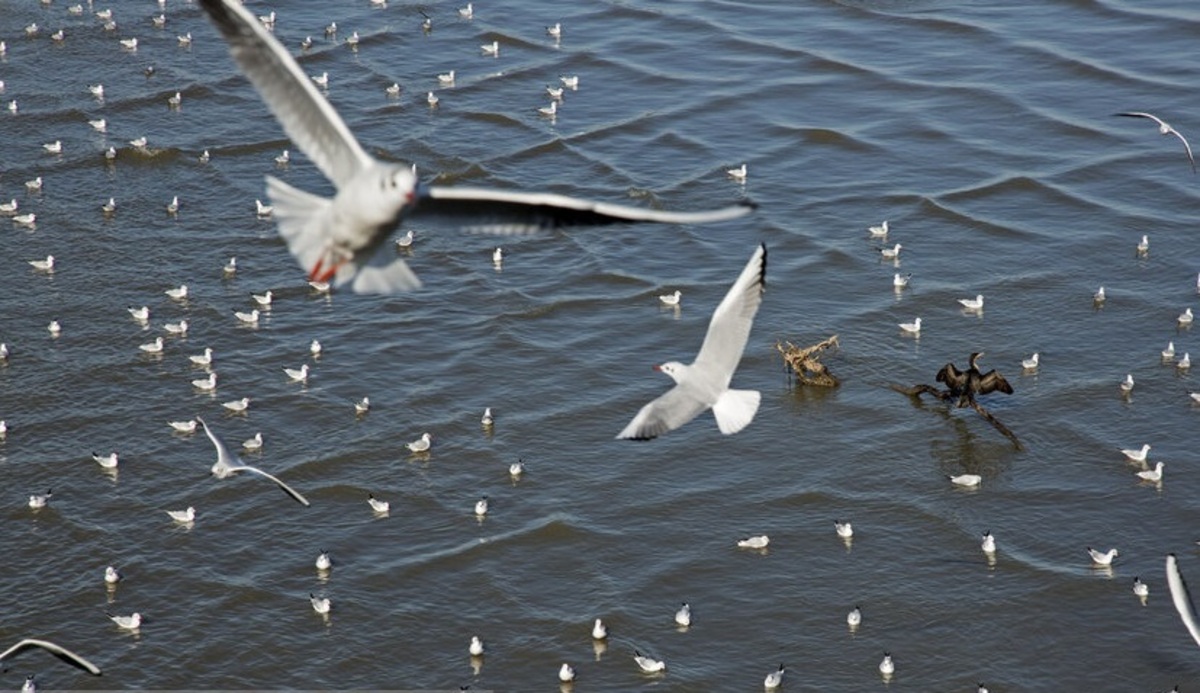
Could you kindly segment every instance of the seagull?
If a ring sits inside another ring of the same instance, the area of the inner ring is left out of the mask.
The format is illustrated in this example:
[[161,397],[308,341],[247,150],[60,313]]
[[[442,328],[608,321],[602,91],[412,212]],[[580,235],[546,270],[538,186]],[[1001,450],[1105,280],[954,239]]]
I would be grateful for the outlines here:
[[211,468],[211,473],[219,479],[223,479],[242,471],[250,472],[271,480],[292,498],[306,507],[310,505],[309,501],[301,494],[277,478],[257,468],[245,465],[241,460],[231,453],[221,439],[216,436],[203,419],[196,417],[215,448],[217,453],[217,460]]
[[474,506],[474,512],[476,516],[481,517],[485,516],[487,514],[489,507],[488,497],[486,495],[481,497],[481,499],[476,502]]
[[400,95],[401,89],[400,85],[396,81],[393,84],[385,88],[385,95],[392,97],[396,97]]
[[324,550],[322,550],[316,559],[315,564],[316,569],[323,572],[331,569],[332,563],[329,554]]
[[670,294],[659,295],[659,299],[662,304],[669,306],[676,306],[680,305],[681,295],[681,291],[677,290]]
[[905,333],[916,335],[919,335],[921,327],[921,318],[917,317],[912,323],[899,323],[900,329]]
[[217,373],[209,373],[208,377],[203,379],[197,379],[191,381],[192,386],[197,389],[203,391],[213,391],[216,387]]
[[1110,566],[1114,558],[1119,555],[1118,549],[1114,548],[1106,552],[1101,552],[1087,546],[1087,550],[1094,564],[1100,566]]
[[57,140],[51,143],[46,143],[42,145],[43,149],[48,153],[55,154],[62,154],[62,145],[61,140]]
[[332,182],[338,193],[331,199],[304,192],[270,176],[267,185],[281,234],[311,280],[348,284],[358,293],[385,293],[420,287],[420,281],[401,258],[382,258],[379,263],[369,264],[379,245],[404,219],[424,216],[465,218],[473,230],[531,231],[574,224],[594,225],[627,222],[652,222],[691,224],[721,221],[743,216],[753,210],[751,202],[709,212],[675,213],[588,201],[546,193],[527,193],[420,185],[409,166],[379,161],[365,151],[348,127],[287,51],[237,0],[199,0],[230,46],[233,58],[257,89],[288,135]]
[[687,602],[683,602],[679,610],[675,613],[674,620],[677,625],[685,628],[691,625],[691,611],[690,606]]
[[569,683],[573,681],[575,677],[575,671],[569,664],[564,662],[561,666],[558,675],[560,682],[565,683]]
[[87,89],[92,95],[98,99],[103,99],[105,92],[103,84],[96,84],[94,85],[88,85]]
[[182,100],[181,92],[177,91],[173,96],[168,97],[168,107],[178,108],[181,104]]
[[744,351],[755,315],[761,303],[765,282],[767,250],[763,243],[757,249],[712,315],[705,339],[694,361],[690,364],[673,361],[654,366],[656,370],[665,373],[677,384],[664,394],[642,407],[630,423],[617,435],[618,439],[649,440],[679,427],[711,407],[720,430],[725,435],[737,433],[751,422],[758,408],[761,395],[757,390],[730,390],[729,385]]
[[487,56],[498,57],[499,53],[499,42],[494,40],[493,43],[481,45],[480,48],[482,53]]
[[895,272],[893,280],[893,288],[900,289],[907,287],[911,278],[911,273],[903,276]]
[[1130,461],[1142,463],[1147,460],[1148,453],[1151,449],[1150,444],[1145,444],[1139,449],[1122,449],[1121,451]]
[[52,272],[55,266],[55,260],[53,255],[49,255],[43,260],[32,260],[27,262],[36,270],[46,272]]
[[327,294],[331,291],[331,286],[329,282],[313,281],[307,281],[308,285],[316,292],[320,294]]
[[744,162],[740,167],[732,169],[727,169],[726,172],[727,176],[736,182],[744,184],[746,182],[748,174],[748,166]]
[[36,178],[26,181],[24,185],[29,192],[34,192],[42,190],[43,186],[43,180],[42,176],[37,176]]
[[91,452],[92,459],[99,464],[102,468],[109,469],[116,469],[118,465],[118,453],[115,451],[107,455],[101,455],[95,452]]
[[1148,236],[1144,234],[1136,247],[1138,254],[1143,255],[1148,253],[1149,245]]
[[263,437],[261,432],[257,432],[254,437],[246,440],[242,444],[243,449],[249,451],[257,451],[262,449],[263,445]]
[[1161,482],[1163,475],[1163,470],[1165,463],[1160,460],[1155,464],[1155,468],[1151,470],[1146,470],[1138,471],[1136,474],[1141,480],[1156,483]]
[[189,506],[188,505],[187,510],[171,510],[167,511],[168,516],[172,519],[181,524],[191,524],[196,521],[196,508]]
[[0,203],[0,213],[9,214],[15,213],[18,209],[19,205],[16,199],[14,198],[7,203]]
[[61,332],[61,325],[58,320],[52,320],[47,327],[52,336],[57,337]]
[[249,325],[257,325],[260,315],[259,310],[255,308],[249,312],[235,311],[234,315],[241,323]]
[[179,46],[190,46],[192,43],[192,37],[191,32],[188,32],[184,35],[177,35],[177,41]]
[[113,214],[116,210],[117,206],[115,202],[115,198],[110,197],[108,201],[101,206],[102,211],[106,214]]
[[[1165,560],[1165,570],[1169,589],[1174,605],[1184,624],[1196,643],[1200,646],[1200,622],[1191,596],[1178,565],[1177,556],[1173,553],[1168,553]],[[0,655],[1,661],[4,655]]]
[[310,353],[315,357],[319,356],[322,352],[322,347],[321,343],[317,339],[313,339],[310,344]]
[[148,141],[146,137],[143,136],[129,141],[130,145],[138,149],[145,149]]
[[346,45],[353,49],[357,47],[360,42],[360,38],[358,32],[354,31],[351,36],[345,40]]
[[160,336],[153,342],[139,345],[139,349],[147,353],[154,354],[162,353],[164,349],[164,339]]
[[1148,585],[1140,580],[1140,578],[1135,576],[1132,587],[1133,593],[1140,598],[1145,599],[1149,594],[1149,589]]
[[526,469],[522,459],[518,459],[518,461],[511,463],[509,467],[509,472],[514,481],[522,475]]
[[282,153],[274,158],[274,162],[278,165],[282,166],[286,165],[290,163],[290,151],[286,149],[281,152]]
[[177,196],[173,196],[172,201],[166,205],[166,209],[167,213],[171,215],[175,215],[178,211],[180,206],[179,200]]
[[1190,146],[1184,136],[1169,124],[1158,117],[1152,114],[1144,112],[1123,112],[1114,115],[1121,116],[1146,118],[1155,122],[1158,126],[1159,133],[1163,135],[1175,135],[1183,144],[1194,174],[1196,173],[1196,167]]
[[955,486],[970,487],[980,486],[982,480],[982,476],[975,474],[962,474],[960,475],[948,475],[947,477]]
[[140,613],[135,612],[128,616],[115,615],[106,611],[106,615],[120,628],[133,631],[139,629],[142,622],[142,617]]
[[458,14],[461,18],[469,19],[473,18],[473,3],[469,2],[466,6],[457,10]]
[[324,72],[320,75],[314,75],[310,77],[313,83],[322,88],[327,89],[329,81],[327,72]]
[[1190,368],[1190,354],[1186,352],[1176,365],[1179,370],[1186,370]]
[[550,36],[556,39],[560,39],[562,35],[562,30],[561,23],[557,23],[552,26],[546,26],[546,33]]
[[736,545],[741,548],[761,549],[766,548],[769,544],[769,536],[765,535],[758,535],[739,540]]
[[113,565],[106,566],[104,578],[105,582],[110,585],[114,585],[122,579],[122,575]]
[[485,411],[481,417],[480,422],[482,426],[487,427],[494,425],[494,417],[490,407],[485,407]]
[[188,294],[188,288],[186,284],[182,284],[178,287],[165,290],[165,294],[169,297],[175,300],[182,300],[187,298]]
[[405,249],[411,247],[413,243],[415,234],[413,230],[409,229],[405,234],[396,240],[396,244],[398,248]]
[[1128,394],[1130,393],[1134,386],[1134,380],[1132,374],[1127,374],[1124,380],[1119,383],[1120,387],[1123,393]]
[[241,413],[246,411],[251,400],[247,397],[244,397],[238,400],[235,400],[222,403],[222,406],[227,410],[234,413]]
[[1178,316],[1177,320],[1180,325],[1189,325],[1193,323],[1194,318],[1191,307],[1187,307],[1183,313]]
[[902,246],[899,242],[891,248],[879,248],[881,259],[890,260],[897,260],[902,248]]
[[135,37],[127,39],[120,39],[119,43],[120,43],[123,48],[130,50],[136,50],[138,46],[138,39]]
[[1105,302],[1106,298],[1104,287],[1100,286],[1093,296],[1093,302],[1096,304],[1101,304]]
[[182,421],[169,421],[168,424],[175,432],[184,433],[194,433],[196,429],[197,423],[195,419]]
[[838,536],[844,539],[849,539],[853,537],[853,528],[851,522],[843,522],[835,520],[835,529],[837,536]]
[[26,226],[34,226],[36,222],[36,214],[32,213],[18,215],[13,217],[13,221],[18,224]]
[[579,79],[578,75],[568,76],[564,75],[560,77],[560,81],[565,87],[570,89],[573,91],[577,90],[579,85]]
[[1036,370],[1039,365],[1039,353],[1035,352],[1028,358],[1022,360],[1022,365],[1025,370]]
[[45,494],[34,494],[29,496],[28,505],[31,509],[37,509],[44,508],[52,496],[52,490],[48,489]]
[[431,91],[427,93],[426,101],[431,108],[437,106],[439,102],[439,98]]
[[994,536],[989,531],[985,531],[981,537],[981,542],[980,547],[983,552],[990,555],[996,553],[996,544]]
[[299,369],[285,368],[283,369],[289,379],[295,382],[306,382],[308,376],[309,370],[308,364],[302,364]]
[[370,401],[368,397],[364,396],[360,401],[354,403],[355,411],[357,415],[365,415],[370,410]]
[[206,347],[202,354],[194,355],[190,355],[189,358],[192,364],[199,366],[206,366],[211,365],[213,358],[213,351],[211,347]]
[[256,206],[256,216],[263,217],[271,216],[273,212],[273,206],[263,204],[261,200],[257,199],[255,200]]
[[313,44],[313,40],[311,36],[307,36],[301,41],[300,45],[302,51],[306,51],[310,49]]
[[847,615],[846,620],[848,625],[851,629],[855,629],[861,624],[862,618],[861,608],[856,605]]
[[207,164],[211,160],[211,156],[208,149],[204,149],[198,159],[199,163],[203,164]]
[[537,108],[539,115],[550,117],[552,119],[556,116],[558,108],[558,101],[553,100],[546,106]]
[[310,592],[310,602],[313,609],[317,614],[326,615],[331,611],[331,600],[326,597],[318,597],[314,594]]
[[592,638],[596,640],[602,640],[608,637],[608,630],[601,618],[596,618],[591,632]]
[[273,294],[271,290],[267,290],[264,294],[251,294],[252,299],[260,306],[268,307],[272,304],[273,298]]
[[472,635],[468,650],[470,655],[474,657],[482,656],[484,653],[484,646],[482,641],[478,636]]
[[635,661],[641,671],[645,673],[660,673],[666,669],[665,661],[661,660],[656,660],[650,657],[643,655],[639,651],[635,649],[634,656]]
[[983,309],[983,296],[980,294],[973,299],[958,299],[958,302],[966,309],[972,311],[979,311]]
[[422,434],[421,438],[415,441],[404,444],[411,452],[424,452],[430,450],[432,436],[427,432]]
[[888,220],[884,220],[881,224],[874,226],[870,226],[868,229],[870,236],[874,238],[886,238],[889,232]]
[[389,502],[376,499],[373,495],[369,494],[368,497],[368,502],[373,511],[380,514],[387,514],[390,509],[390,504]]
[[163,327],[165,331],[173,335],[185,335],[188,329],[188,324],[185,318],[177,323],[165,323]]
[[0,662],[10,658],[27,649],[37,647],[45,650],[65,662],[85,671],[94,676],[101,676],[102,670],[85,658],[69,650],[50,641],[26,638],[21,640],[6,650],[0,653]]
[[501,246],[494,249],[492,256],[492,263],[498,267],[502,264],[504,255]]
[[881,674],[885,677],[889,677],[895,672],[895,666],[890,653],[885,652],[883,658],[878,667]]
[[1173,341],[1169,341],[1167,347],[1161,351],[1161,356],[1164,361],[1168,361],[1173,360],[1176,353],[1175,348]]
[[776,671],[768,673],[764,679],[764,689],[769,690],[777,689],[781,684],[786,669],[785,665],[781,663]]
[[564,91],[564,87],[552,87],[548,85],[546,87],[546,92],[548,96],[556,101],[561,101],[563,97]]

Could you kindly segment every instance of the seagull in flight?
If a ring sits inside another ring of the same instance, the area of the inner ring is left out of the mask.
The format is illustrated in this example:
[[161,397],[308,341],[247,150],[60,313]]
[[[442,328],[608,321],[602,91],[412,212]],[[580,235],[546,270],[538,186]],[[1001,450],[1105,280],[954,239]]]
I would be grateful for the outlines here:
[[1114,115],[1121,116],[1146,118],[1155,122],[1158,126],[1159,133],[1163,135],[1175,135],[1183,144],[1194,174],[1196,173],[1196,164],[1189,144],[1182,134],[1169,124],[1158,117],[1152,114],[1145,112],[1123,112]]
[[726,435],[737,433],[752,421],[760,402],[760,392],[753,390],[735,390],[728,387],[743,354],[755,316],[761,303],[765,280],[767,249],[761,243],[712,316],[705,339],[695,360],[690,365],[674,361],[656,365],[655,369],[667,374],[676,382],[675,387],[643,407],[626,427],[617,435],[618,439],[649,440],[681,426],[709,408],[713,410],[719,429]]
[[26,638],[21,640],[11,647],[0,653],[0,663],[5,660],[29,648],[37,647],[46,650],[63,661],[85,671],[94,676],[101,676],[102,670],[85,658],[55,643],[46,640]]
[[[1200,646],[1200,618],[1197,617],[1196,608],[1178,565],[1175,553],[1171,553],[1166,556],[1165,570],[1169,589],[1174,604],[1184,624],[1196,643]],[[4,655],[0,655],[1,660]]]
[[238,472],[245,471],[257,474],[271,480],[296,501],[307,507],[311,504],[304,496],[274,476],[254,467],[245,465],[241,460],[231,453],[224,443],[207,425],[203,419],[195,417],[216,449],[218,460],[213,464],[212,471],[213,475],[220,479],[226,478]]
[[357,293],[388,293],[419,288],[422,283],[402,258],[375,252],[404,219],[448,218],[471,230],[510,234],[571,226],[637,222],[695,224],[722,221],[748,215],[756,205],[747,201],[709,212],[677,213],[583,200],[560,195],[421,185],[409,165],[379,161],[363,148],[343,120],[289,53],[237,0],[200,0],[200,4],[229,44],[232,57],[258,91],[287,134],[334,185],[338,193],[330,199],[302,191],[269,175],[266,188],[273,204],[278,227],[291,252],[309,274],[309,281],[326,281],[349,286]]

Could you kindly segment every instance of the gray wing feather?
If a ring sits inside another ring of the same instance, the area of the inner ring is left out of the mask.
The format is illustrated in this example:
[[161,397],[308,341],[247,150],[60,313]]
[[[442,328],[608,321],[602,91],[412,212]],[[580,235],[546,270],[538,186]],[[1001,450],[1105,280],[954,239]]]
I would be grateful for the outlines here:
[[1167,554],[1165,569],[1169,588],[1174,604],[1184,624],[1197,644],[1200,645],[1200,626],[1197,622],[1197,616],[1194,603],[1178,566],[1177,559],[1174,554]]
[[260,475],[272,481],[276,484],[286,493],[298,502],[307,507],[311,505],[303,495],[276,477],[257,468],[243,465],[233,467],[229,470],[232,472],[246,471]]
[[675,429],[690,421],[709,407],[677,385],[658,398],[643,406],[628,425],[615,437],[619,439],[649,440]]
[[727,387],[740,361],[748,340],[753,321],[761,303],[765,284],[767,252],[765,244],[760,245],[713,314],[704,341],[693,366],[707,372],[719,374],[723,378],[722,385]]
[[201,5],[230,45],[231,54],[241,69],[258,91],[289,137],[337,187],[341,187],[357,172],[372,161],[340,117],[284,47],[236,0],[200,0]]
[[20,641],[0,654],[0,661],[7,659],[30,647],[38,647],[44,649],[65,662],[83,670],[95,676],[101,676],[102,670],[85,658],[61,646],[49,641],[37,639],[28,638]]
[[420,188],[416,207],[408,216],[415,219],[424,216],[463,219],[462,229],[497,234],[518,234],[565,227],[645,222],[680,224],[705,224],[737,218],[751,213],[757,206],[747,200],[721,209],[697,212],[672,212],[594,201],[547,193],[526,193],[463,187],[428,186]]

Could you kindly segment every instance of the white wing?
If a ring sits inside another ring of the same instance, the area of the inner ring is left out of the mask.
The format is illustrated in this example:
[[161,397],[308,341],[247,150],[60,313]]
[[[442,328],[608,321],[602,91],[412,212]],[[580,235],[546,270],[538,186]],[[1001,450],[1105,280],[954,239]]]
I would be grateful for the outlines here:
[[241,465],[241,461],[231,453],[224,443],[207,425],[203,419],[198,416],[195,418],[202,426],[207,436],[215,447],[217,453],[218,459],[217,465],[221,468],[227,470],[228,468]]
[[713,314],[704,342],[692,367],[705,373],[710,377],[717,376],[723,389],[727,387],[740,361],[747,342],[754,318],[761,303],[765,282],[767,252],[765,244],[760,245]]
[[200,0],[201,5],[230,45],[231,54],[241,69],[258,91],[289,137],[337,187],[341,187],[358,171],[373,160],[363,149],[344,122],[284,47],[236,0]]
[[1165,568],[1169,588],[1174,604],[1184,624],[1197,644],[1200,645],[1200,626],[1198,622],[1196,611],[1192,598],[1177,564],[1177,557],[1173,554],[1167,554]]
[[631,422],[615,437],[619,439],[649,440],[675,429],[690,421],[706,409],[708,405],[693,397],[682,386],[676,385],[658,398],[643,406]]
[[231,467],[229,471],[234,472],[246,471],[260,475],[274,482],[286,493],[298,502],[307,507],[311,505],[304,496],[288,485],[276,477],[257,468],[249,466],[242,465]]
[[38,647],[44,649],[60,659],[95,676],[100,676],[102,673],[100,669],[84,657],[78,655],[71,651],[52,642],[44,640],[27,638],[20,641],[0,654],[0,662],[17,654],[25,649],[32,647]]
[[500,234],[517,234],[571,226],[592,226],[618,223],[647,222],[681,224],[703,224],[733,219],[750,213],[757,207],[754,203],[746,201],[720,209],[700,212],[670,212],[581,199],[550,193],[526,193],[463,187],[428,186],[419,188],[416,207],[405,216],[418,219],[422,217],[462,218],[464,230]]

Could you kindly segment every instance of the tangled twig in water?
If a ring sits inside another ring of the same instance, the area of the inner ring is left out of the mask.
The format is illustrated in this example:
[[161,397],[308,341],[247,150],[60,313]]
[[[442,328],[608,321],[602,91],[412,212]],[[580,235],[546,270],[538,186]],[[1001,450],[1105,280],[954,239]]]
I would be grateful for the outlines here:
[[948,387],[944,390],[925,384],[918,384],[911,387],[904,387],[893,384],[891,388],[911,397],[918,398],[923,394],[929,394],[945,402],[954,402],[958,408],[970,407],[999,431],[1013,442],[1017,449],[1021,449],[1021,443],[1015,434],[977,401],[975,397],[997,391],[1007,394],[1012,394],[1012,387],[999,372],[993,369],[984,374],[978,369],[977,362],[983,352],[971,353],[969,360],[970,365],[967,371],[959,371],[952,362],[947,364],[937,373],[936,380],[945,384]]
[[816,344],[804,348],[798,347],[790,342],[777,342],[775,346],[782,356],[786,365],[795,373],[797,381],[802,384],[826,387],[836,387],[841,383],[820,360],[823,353],[831,347],[839,346],[838,337],[834,335]]

